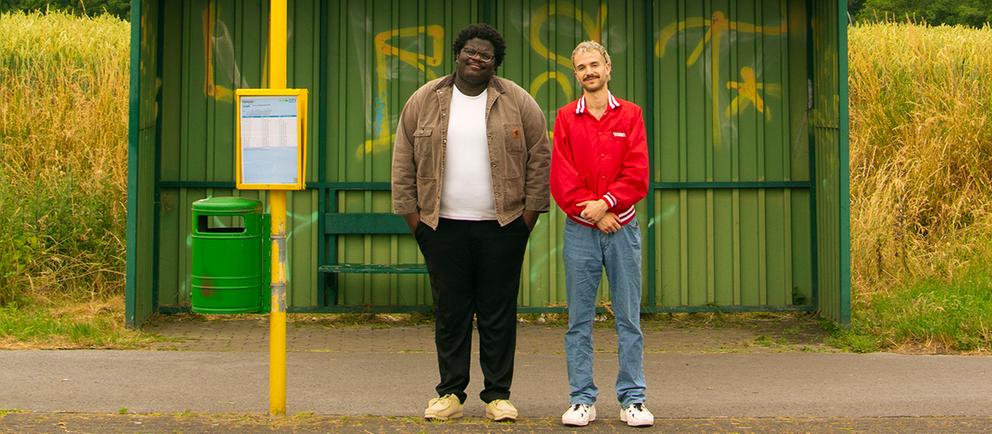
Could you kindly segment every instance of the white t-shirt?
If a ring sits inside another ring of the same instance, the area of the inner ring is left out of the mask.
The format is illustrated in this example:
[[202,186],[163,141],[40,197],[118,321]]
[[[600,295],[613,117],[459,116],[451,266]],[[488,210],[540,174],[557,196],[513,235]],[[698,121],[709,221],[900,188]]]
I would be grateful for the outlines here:
[[485,114],[488,89],[476,96],[465,96],[453,85],[447,136],[444,175],[440,207],[440,217],[457,220],[496,220],[494,197],[492,183]]

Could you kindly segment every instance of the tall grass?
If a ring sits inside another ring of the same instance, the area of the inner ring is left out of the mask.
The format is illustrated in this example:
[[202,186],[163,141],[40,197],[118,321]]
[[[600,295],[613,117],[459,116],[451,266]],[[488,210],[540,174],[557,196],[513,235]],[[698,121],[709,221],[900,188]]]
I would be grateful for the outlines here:
[[851,215],[855,286],[864,291],[873,292],[929,278],[951,279],[971,262],[989,252],[992,227],[992,57],[992,30],[917,24],[882,23],[855,26],[850,30],[851,180]]
[[859,24],[850,29],[851,185],[852,274],[854,289],[855,328],[880,338],[876,342],[882,347],[906,345],[965,350],[992,349],[992,340],[986,328],[992,319],[992,299],[981,294],[990,292],[989,277],[992,273],[992,139],[992,30],[905,23]]
[[126,219],[126,141],[128,78],[128,23],[108,16],[82,18],[60,13],[38,14],[13,13],[0,15],[0,306],[19,300],[90,300],[124,292],[124,231]]

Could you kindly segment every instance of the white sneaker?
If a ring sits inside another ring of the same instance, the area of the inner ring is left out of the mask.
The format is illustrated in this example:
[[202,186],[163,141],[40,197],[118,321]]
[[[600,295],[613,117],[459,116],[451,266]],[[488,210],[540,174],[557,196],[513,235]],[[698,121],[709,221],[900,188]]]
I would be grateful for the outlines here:
[[585,426],[596,419],[596,411],[594,405],[578,404],[574,404],[568,408],[566,412],[562,416],[562,424],[569,426]]
[[621,421],[626,423],[628,426],[637,427],[652,426],[654,422],[654,415],[641,403],[637,403],[621,409],[620,416]]

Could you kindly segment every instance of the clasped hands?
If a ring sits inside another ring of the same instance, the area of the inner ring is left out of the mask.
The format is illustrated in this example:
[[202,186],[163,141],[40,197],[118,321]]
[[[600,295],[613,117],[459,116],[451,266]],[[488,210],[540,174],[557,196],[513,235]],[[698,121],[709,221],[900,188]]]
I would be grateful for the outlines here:
[[601,199],[580,202],[576,205],[584,208],[580,215],[584,218],[595,223],[597,228],[604,233],[616,233],[621,227],[619,219],[615,213],[608,211],[609,207],[605,200]]

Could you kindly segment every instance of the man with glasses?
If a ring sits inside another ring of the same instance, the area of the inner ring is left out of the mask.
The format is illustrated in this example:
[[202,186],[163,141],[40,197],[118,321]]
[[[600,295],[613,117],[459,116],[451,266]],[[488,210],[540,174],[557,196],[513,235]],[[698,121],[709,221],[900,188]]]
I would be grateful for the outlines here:
[[417,240],[429,272],[435,309],[435,339],[440,377],[436,390],[438,397],[430,400],[423,416],[428,419],[444,420],[462,416],[469,376],[473,315],[479,331],[480,363],[485,379],[480,398],[486,403],[485,416],[498,421],[517,419],[518,411],[509,401],[514,361],[516,330],[516,304],[525,245],[540,213],[548,211],[550,154],[545,116],[533,98],[516,83],[493,75],[505,56],[505,44],[501,34],[486,24],[474,24],[461,31],[454,42],[455,72],[427,83],[410,97],[401,113],[396,132],[392,165],[392,211],[403,216]]

